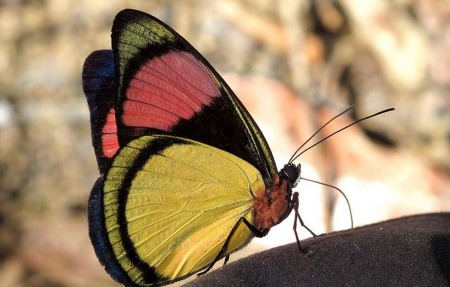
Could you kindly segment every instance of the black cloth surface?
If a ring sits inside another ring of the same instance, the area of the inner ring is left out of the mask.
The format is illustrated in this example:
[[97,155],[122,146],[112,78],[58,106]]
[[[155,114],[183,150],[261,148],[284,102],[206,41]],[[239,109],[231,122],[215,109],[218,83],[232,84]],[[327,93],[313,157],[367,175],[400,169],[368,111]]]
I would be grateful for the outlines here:
[[300,253],[295,243],[271,249],[228,264],[217,270],[206,274],[185,285],[190,287],[201,286],[260,286],[421,286],[450,286],[450,213],[434,213],[401,218],[356,228],[353,232],[345,231],[329,233],[301,241],[301,245],[310,255]]

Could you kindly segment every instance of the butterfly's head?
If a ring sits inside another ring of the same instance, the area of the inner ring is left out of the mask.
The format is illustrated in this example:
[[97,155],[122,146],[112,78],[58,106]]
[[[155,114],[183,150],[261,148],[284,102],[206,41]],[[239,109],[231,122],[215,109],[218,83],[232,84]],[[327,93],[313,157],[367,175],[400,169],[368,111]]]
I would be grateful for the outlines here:
[[285,179],[289,181],[291,185],[292,189],[296,187],[301,178],[301,164],[298,164],[297,166],[292,163],[288,163],[280,170],[278,174],[281,179]]

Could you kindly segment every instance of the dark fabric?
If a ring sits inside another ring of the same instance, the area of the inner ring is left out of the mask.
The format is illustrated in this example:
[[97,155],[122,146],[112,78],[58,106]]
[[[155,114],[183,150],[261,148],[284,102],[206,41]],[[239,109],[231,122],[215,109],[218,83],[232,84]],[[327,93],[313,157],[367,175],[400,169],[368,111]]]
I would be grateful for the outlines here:
[[310,253],[309,257],[300,253],[295,243],[268,250],[229,264],[217,270],[204,275],[185,285],[190,287],[199,286],[260,286],[420,286],[450,286],[450,213],[426,214],[395,219],[354,229],[353,232],[346,231],[327,234],[308,239],[301,242],[303,248]]

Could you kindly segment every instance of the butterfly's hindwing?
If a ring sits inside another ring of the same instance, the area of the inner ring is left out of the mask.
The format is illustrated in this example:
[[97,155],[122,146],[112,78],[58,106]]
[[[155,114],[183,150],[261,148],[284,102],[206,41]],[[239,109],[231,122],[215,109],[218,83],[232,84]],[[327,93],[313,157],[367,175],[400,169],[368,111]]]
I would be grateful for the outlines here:
[[[103,191],[103,197],[105,225],[112,250],[122,269],[134,282],[158,282],[166,278],[170,281],[182,278],[209,266],[218,254],[237,219],[245,217],[250,223],[253,219],[252,204],[254,192],[265,188],[260,173],[248,163],[228,153],[194,141],[170,136],[144,136],[133,141],[120,150],[106,176]],[[243,224],[235,231],[226,254],[243,246],[252,236],[252,232]],[[177,242],[182,238],[183,244]]]

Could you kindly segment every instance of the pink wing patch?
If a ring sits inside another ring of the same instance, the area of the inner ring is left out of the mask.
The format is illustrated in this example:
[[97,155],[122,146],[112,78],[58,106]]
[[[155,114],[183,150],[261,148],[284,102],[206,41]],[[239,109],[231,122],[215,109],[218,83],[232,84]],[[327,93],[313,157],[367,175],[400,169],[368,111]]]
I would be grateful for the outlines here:
[[122,118],[123,122],[126,126],[153,128],[165,131],[169,131],[180,119],[188,119],[192,117],[201,110],[203,106],[210,104],[214,97],[220,97],[220,92],[215,80],[206,67],[191,54],[184,52],[170,52],[160,57],[152,59],[145,64],[130,83],[126,93],[126,99],[123,104],[123,114]]
[[103,154],[108,158],[113,158],[119,149],[119,145],[117,133],[117,127],[116,123],[115,110],[111,109],[107,115],[106,119],[106,123],[102,129],[102,135],[101,137]]

